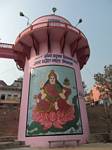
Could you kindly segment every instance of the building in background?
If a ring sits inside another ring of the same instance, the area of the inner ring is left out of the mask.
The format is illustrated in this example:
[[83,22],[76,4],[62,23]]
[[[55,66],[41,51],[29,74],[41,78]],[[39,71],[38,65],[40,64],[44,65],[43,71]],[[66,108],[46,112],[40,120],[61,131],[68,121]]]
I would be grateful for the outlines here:
[[20,104],[21,95],[22,87],[22,78],[18,78],[20,79],[15,80],[12,85],[7,85],[4,81],[0,80],[0,105],[1,107],[4,106],[12,105],[15,106]]
[[[96,84],[95,84],[90,91],[91,92],[88,92],[85,96],[85,102],[86,104],[90,104],[92,106],[99,104],[101,104],[105,105],[105,102],[107,105],[111,105],[112,103],[112,98],[109,92],[108,93],[108,89],[105,88],[107,87],[101,87],[100,85]],[[103,88],[103,91],[101,91],[101,88]]]

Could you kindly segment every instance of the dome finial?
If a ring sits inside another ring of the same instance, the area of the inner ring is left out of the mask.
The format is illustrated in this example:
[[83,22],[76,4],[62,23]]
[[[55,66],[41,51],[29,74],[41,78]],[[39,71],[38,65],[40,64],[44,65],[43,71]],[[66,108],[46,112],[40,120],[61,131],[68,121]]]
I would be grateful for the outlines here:
[[54,16],[55,14],[55,13],[57,10],[56,6],[55,8],[54,6],[52,9]]

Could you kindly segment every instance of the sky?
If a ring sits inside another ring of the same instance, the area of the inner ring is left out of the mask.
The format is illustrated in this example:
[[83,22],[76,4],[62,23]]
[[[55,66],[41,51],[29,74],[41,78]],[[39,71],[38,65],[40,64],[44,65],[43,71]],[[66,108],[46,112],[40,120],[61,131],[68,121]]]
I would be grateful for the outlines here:
[[[20,11],[24,12],[24,14],[30,18],[30,23],[37,18],[41,16],[46,15],[52,14],[52,8],[56,6],[57,10],[56,14],[64,17],[67,19],[75,26],[80,18],[82,18],[83,22],[77,26],[84,33],[88,40],[90,48],[90,57],[87,63],[81,71],[82,76],[82,80],[85,81],[86,86],[87,84],[87,89],[90,89],[94,83],[94,74],[98,73],[99,72],[103,73],[104,67],[106,65],[112,64],[112,9],[112,0],[9,0],[11,1],[5,0],[0,0],[0,42],[15,44],[14,43],[19,33],[23,31],[27,26],[26,25],[27,21],[24,17],[20,17],[19,14]],[[18,70],[14,61],[12,60],[7,59],[7,60],[0,58],[0,80],[4,80],[8,85],[12,84],[14,80],[15,80],[19,77],[23,76],[23,72]]]

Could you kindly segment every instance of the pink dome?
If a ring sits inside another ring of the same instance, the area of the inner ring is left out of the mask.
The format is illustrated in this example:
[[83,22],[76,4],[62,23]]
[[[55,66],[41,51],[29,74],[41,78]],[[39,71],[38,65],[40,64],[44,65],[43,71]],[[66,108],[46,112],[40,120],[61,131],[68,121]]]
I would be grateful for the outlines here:
[[[46,51],[47,53],[54,50],[53,46],[54,42],[54,41],[59,43],[58,44],[54,46],[59,46],[55,49],[57,49],[62,53],[64,54],[65,52],[65,45],[69,46],[67,50],[70,52],[71,57],[74,57],[76,54],[80,67],[81,70],[88,60],[90,53],[90,51],[87,39],[83,33],[77,28],[73,26],[72,25],[68,20],[60,16],[59,16],[52,14],[53,15],[48,15],[40,17],[33,21],[31,25],[27,27],[24,31],[20,33],[15,42],[14,47],[15,50],[22,53],[24,57],[30,58],[30,55],[31,49],[35,47],[36,53],[38,56],[42,51],[42,43],[46,43]],[[23,62],[22,60],[22,66],[18,61],[17,64],[23,68],[25,61]],[[51,46],[51,48],[53,50],[49,50],[49,42]]]
[[46,15],[38,18],[32,22],[32,25],[34,25],[38,23],[47,22],[53,22],[53,21],[61,23],[71,24],[68,20],[63,17],[52,14],[53,15]]

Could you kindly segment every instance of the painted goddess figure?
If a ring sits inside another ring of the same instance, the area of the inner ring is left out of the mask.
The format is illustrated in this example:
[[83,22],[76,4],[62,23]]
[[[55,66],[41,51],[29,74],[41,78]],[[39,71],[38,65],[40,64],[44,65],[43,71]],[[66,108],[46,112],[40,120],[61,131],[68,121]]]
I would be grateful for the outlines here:
[[40,89],[40,93],[34,96],[34,98],[36,101],[36,106],[34,106],[32,114],[33,121],[37,122],[39,124],[43,127],[43,130],[47,130],[51,128],[58,128],[60,129],[64,127],[62,126],[71,121],[75,118],[75,112],[73,104],[70,104],[69,101],[69,96],[71,93],[70,83],[69,79],[65,78],[63,84],[63,86],[57,79],[57,75],[54,70],[51,70],[48,75],[48,79],[45,84],[41,85]]

